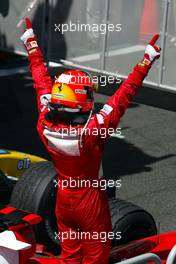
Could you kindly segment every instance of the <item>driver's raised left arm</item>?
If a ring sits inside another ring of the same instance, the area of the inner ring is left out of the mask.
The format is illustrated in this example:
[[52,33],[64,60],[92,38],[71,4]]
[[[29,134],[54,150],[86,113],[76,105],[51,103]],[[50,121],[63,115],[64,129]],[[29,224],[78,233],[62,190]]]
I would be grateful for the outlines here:
[[156,46],[155,44],[159,37],[159,35],[155,35],[146,47],[143,60],[135,66],[133,70],[129,75],[127,79],[122,83],[120,87],[115,93],[106,103],[97,115],[97,118],[106,128],[111,127],[116,128],[118,124],[120,119],[132,101],[134,97],[142,85],[142,83],[144,79],[147,75],[154,61],[160,57],[160,47]]

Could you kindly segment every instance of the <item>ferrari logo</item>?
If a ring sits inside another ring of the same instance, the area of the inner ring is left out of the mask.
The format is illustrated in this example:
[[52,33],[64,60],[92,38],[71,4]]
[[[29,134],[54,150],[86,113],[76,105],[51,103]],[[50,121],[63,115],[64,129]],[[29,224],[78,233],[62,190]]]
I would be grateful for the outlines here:
[[59,90],[59,92],[61,92],[63,88],[62,89],[62,84],[59,84],[58,88]]

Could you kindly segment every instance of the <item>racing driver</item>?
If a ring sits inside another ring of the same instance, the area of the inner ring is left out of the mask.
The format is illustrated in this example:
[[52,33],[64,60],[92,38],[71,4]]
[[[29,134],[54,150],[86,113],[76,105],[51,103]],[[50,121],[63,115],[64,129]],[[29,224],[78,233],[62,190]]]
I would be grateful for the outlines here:
[[[104,145],[108,137],[102,138],[100,133],[90,133],[94,130],[100,131],[102,127],[106,129],[111,128],[116,129],[120,119],[131,102],[134,96],[139,90],[153,63],[160,55],[160,48],[155,44],[160,35],[155,35],[145,49],[144,58],[134,68],[132,72],[115,93],[106,103],[98,113],[93,114],[94,99],[93,98],[93,92],[95,85],[87,73],[79,70],[70,70],[63,73],[57,77],[53,84],[45,66],[43,57],[39,48],[30,20],[26,17],[26,29],[21,38],[27,50],[31,70],[37,97],[39,117],[37,127],[38,132],[53,161],[56,170],[58,175],[58,181],[61,183],[66,180],[74,179],[77,183],[82,180],[89,180],[90,182],[94,180],[100,181],[99,176],[99,171]],[[60,242],[62,250],[60,259],[58,259],[58,263],[76,264],[108,264],[111,245],[110,238],[103,242],[98,235],[94,238],[93,235],[103,232],[107,233],[112,232],[111,221],[106,192],[98,187],[96,188],[91,185],[80,187],[79,186],[63,188],[62,184],[59,184],[57,193],[56,206],[56,214],[61,240]],[[74,239],[69,236],[64,240],[62,234],[70,234],[70,230],[76,234],[85,233],[90,235],[86,237],[75,236]],[[71,132],[71,128],[74,128],[74,133]],[[89,133],[85,133],[88,129]]]

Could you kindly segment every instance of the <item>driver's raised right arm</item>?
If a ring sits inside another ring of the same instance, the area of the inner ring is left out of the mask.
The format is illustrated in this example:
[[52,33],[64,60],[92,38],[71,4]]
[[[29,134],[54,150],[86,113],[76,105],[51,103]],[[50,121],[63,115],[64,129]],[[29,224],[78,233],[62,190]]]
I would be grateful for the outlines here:
[[40,49],[38,46],[37,40],[32,28],[32,24],[28,18],[27,17],[25,21],[26,23],[26,30],[21,37],[21,39],[23,42],[26,48],[30,65],[30,69],[32,74],[32,76],[34,83],[34,87],[36,91],[37,95],[38,107],[39,112],[41,112],[45,107],[46,104],[47,106],[47,101],[50,99],[51,95],[52,82],[51,78],[48,73],[46,66],[45,66],[43,57]]

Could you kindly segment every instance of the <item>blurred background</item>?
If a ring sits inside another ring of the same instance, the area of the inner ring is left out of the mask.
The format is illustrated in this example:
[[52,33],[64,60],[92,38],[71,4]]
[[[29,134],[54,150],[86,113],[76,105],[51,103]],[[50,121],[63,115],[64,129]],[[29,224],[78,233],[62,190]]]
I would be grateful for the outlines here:
[[[27,16],[32,19],[34,29],[48,66],[49,72],[53,78],[58,73],[68,69],[76,67],[86,69],[99,76],[106,75],[119,76],[123,81],[136,63],[142,59],[145,47],[154,34],[160,33],[160,38],[158,42],[162,49],[161,59],[156,62],[145,81],[143,87],[138,94],[119,125],[122,129],[123,138],[119,138],[115,135],[110,138],[106,147],[103,162],[104,174],[106,178],[122,179],[122,188],[117,191],[117,196],[142,206],[152,214],[162,231],[175,230],[176,208],[175,210],[176,200],[175,190],[176,182],[176,102],[176,72],[175,68],[176,54],[176,0],[32,0],[0,0],[0,7],[0,127],[0,147],[22,151],[38,155],[50,159],[40,140],[36,130],[37,116],[36,100],[31,75],[28,69],[28,62],[25,50],[19,38],[23,31],[23,19]],[[103,35],[100,30],[76,31],[68,31],[63,34],[57,29],[58,25],[71,24],[69,23],[90,25],[113,24],[121,24],[121,32],[106,31]],[[100,86],[99,93],[95,94],[96,109],[100,109],[105,101],[116,91],[118,85],[114,83]]]
[[[146,80],[147,84],[153,87],[176,90],[175,71],[176,25],[176,0],[70,0],[20,0],[16,1],[10,0],[1,0],[0,5],[0,49],[12,51],[18,54],[24,54],[24,49],[18,38],[22,31],[22,19],[26,16],[31,17],[34,24],[34,27],[42,48],[48,61],[52,62],[61,63],[65,65],[76,65],[88,67],[101,73],[104,71],[113,74],[117,74],[124,77],[129,73],[131,66],[135,64],[142,55],[146,44],[154,34],[159,33],[161,34],[159,45],[162,47],[162,57],[158,64]],[[91,26],[95,24],[112,24],[114,25],[121,24],[121,32],[112,31],[108,31],[104,34],[100,31],[91,30],[83,31],[68,31],[63,34],[57,30],[56,25],[65,24],[87,24]]]

